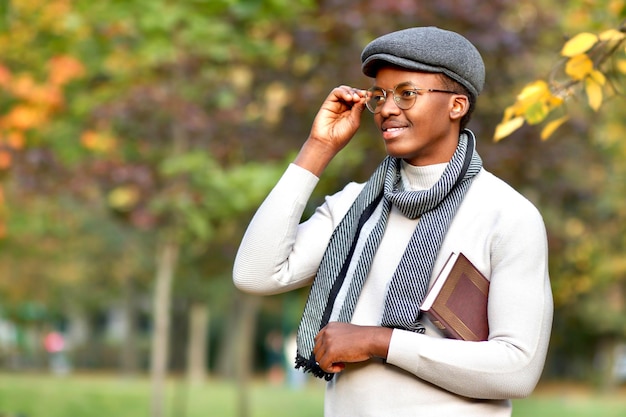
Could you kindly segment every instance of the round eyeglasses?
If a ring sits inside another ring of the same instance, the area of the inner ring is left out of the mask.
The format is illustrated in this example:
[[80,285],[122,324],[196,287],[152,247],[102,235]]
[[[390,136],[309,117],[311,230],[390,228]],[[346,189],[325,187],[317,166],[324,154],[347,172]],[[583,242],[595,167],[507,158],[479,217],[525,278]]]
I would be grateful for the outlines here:
[[393,100],[398,107],[403,110],[409,110],[415,103],[418,95],[428,92],[434,92],[454,94],[458,94],[457,92],[439,89],[419,88],[408,82],[404,82],[395,86],[392,90],[388,90],[375,86],[367,90],[368,92],[366,106],[372,113],[379,113],[386,102],[388,91],[393,95]]

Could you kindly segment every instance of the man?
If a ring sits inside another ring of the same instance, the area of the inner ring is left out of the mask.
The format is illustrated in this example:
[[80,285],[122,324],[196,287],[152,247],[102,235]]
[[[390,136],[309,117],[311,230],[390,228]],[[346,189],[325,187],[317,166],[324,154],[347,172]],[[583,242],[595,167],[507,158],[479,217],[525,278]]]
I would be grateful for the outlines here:
[[[244,237],[235,262],[233,279],[238,289],[257,294],[274,294],[312,285],[299,330],[297,366],[328,380],[324,416],[511,416],[511,399],[529,395],[536,385],[544,365],[552,321],[552,300],[547,265],[547,241],[542,217],[529,201],[483,168],[472,132],[464,128],[484,83],[484,65],[478,50],[461,35],[434,27],[401,30],[373,40],[361,53],[363,73],[374,78],[374,86],[366,91],[346,86],[335,88],[326,99],[299,154],[254,216]],[[418,310],[430,284],[452,252],[462,252],[490,281],[488,313],[489,340],[477,342],[447,339]],[[307,221],[298,224],[307,201],[325,167],[356,133],[363,109],[370,109],[389,154],[365,184],[351,183],[325,201]]]

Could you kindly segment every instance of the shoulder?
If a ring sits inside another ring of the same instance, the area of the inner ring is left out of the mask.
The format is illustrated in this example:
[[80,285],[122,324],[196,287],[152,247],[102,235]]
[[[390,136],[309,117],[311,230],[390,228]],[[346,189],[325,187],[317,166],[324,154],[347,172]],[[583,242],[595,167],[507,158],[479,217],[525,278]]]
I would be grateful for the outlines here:
[[523,262],[532,260],[532,264],[544,264],[547,254],[547,233],[541,213],[531,201],[503,180],[483,169],[474,179],[450,226],[446,237],[444,253],[460,251],[467,254],[479,269],[487,275],[491,274],[495,268],[510,263],[513,258]]
[[520,236],[526,236],[530,239],[536,241],[545,239],[546,230],[543,218],[537,207],[527,198],[503,180],[483,169],[476,177],[472,183],[457,213],[460,222],[466,225],[471,224],[471,228],[475,227],[483,231],[478,233],[488,233],[494,241],[505,241],[509,239],[518,240]]
[[483,168],[472,182],[465,199],[470,203],[480,206],[483,210],[507,213],[513,216],[525,215],[532,216],[541,216],[536,206],[526,197],[503,180]]

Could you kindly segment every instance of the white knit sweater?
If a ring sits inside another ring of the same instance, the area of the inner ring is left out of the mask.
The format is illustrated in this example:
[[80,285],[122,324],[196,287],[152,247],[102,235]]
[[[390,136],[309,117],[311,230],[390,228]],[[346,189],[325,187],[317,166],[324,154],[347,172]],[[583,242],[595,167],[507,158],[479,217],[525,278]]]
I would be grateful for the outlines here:
[[[325,417],[511,416],[511,399],[527,396],[532,392],[542,372],[550,335],[553,305],[547,266],[547,242],[544,224],[539,213],[531,203],[505,183],[483,169],[475,178],[450,226],[435,263],[433,277],[440,270],[451,252],[462,252],[491,280],[488,311],[490,332],[487,342],[467,342],[444,338],[432,324],[426,321],[427,332],[423,335],[397,329],[393,331],[386,362],[377,359],[349,365],[326,386]],[[295,165],[291,165],[254,216],[242,241],[234,266],[234,283],[242,291],[266,295],[279,293],[310,285],[333,231],[364,185],[350,182],[341,192],[327,198],[310,219],[299,224],[305,206],[318,180],[313,174]],[[405,218],[397,209],[392,209],[385,232],[353,315],[352,323],[360,325],[379,325],[387,286],[418,221]],[[417,168],[403,163],[403,179],[413,190],[430,188],[442,174],[445,164]]]

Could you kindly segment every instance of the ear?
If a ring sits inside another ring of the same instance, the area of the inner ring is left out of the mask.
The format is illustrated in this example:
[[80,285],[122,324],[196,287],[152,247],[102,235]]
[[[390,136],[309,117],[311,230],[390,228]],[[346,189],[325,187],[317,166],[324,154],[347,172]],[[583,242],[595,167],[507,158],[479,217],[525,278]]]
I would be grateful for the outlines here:
[[454,121],[459,120],[468,112],[469,108],[469,100],[467,96],[455,94],[452,97],[450,101],[450,118]]

